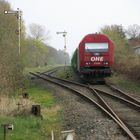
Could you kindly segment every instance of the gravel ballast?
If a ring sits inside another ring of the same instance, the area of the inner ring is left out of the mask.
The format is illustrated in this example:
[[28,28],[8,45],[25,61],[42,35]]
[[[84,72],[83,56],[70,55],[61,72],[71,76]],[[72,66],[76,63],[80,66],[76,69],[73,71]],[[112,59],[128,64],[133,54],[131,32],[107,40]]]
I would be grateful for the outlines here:
[[129,138],[128,137],[124,135],[124,133],[121,129],[116,123],[103,113],[95,106],[93,104],[89,103],[80,97],[76,95],[70,91],[66,89],[62,88],[58,86],[42,80],[36,79],[34,79],[35,82],[44,87],[50,89],[56,98],[58,103],[62,108],[63,109],[62,114],[64,120],[63,121],[63,130],[75,130],[75,140],[129,140]]

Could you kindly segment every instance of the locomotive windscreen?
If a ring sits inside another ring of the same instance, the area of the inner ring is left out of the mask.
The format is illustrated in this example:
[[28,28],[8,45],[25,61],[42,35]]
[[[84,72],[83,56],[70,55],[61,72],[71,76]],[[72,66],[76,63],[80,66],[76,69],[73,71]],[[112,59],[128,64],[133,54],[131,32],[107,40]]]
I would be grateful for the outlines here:
[[85,43],[85,51],[88,52],[108,52],[108,47],[109,49],[108,44],[109,43]]

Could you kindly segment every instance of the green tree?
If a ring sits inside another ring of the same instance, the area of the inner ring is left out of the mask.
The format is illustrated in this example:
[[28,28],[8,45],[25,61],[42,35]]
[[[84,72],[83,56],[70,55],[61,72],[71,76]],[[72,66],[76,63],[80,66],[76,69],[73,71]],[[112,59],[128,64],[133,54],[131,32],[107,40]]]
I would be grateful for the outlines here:
[[114,43],[115,45],[115,59],[117,60],[121,59],[126,56],[126,55],[129,51],[128,42],[126,37],[125,32],[122,26],[120,25],[112,25],[110,26],[103,26],[105,27],[101,28],[101,32],[109,36]]
[[22,58],[23,64],[27,67],[33,67],[42,66],[46,65],[48,60],[47,59],[48,49],[47,45],[40,41],[35,39],[33,39],[29,38],[25,40],[23,44],[22,54]]
[[[32,67],[45,66],[49,64],[53,65],[58,64],[64,64],[65,60],[64,51],[60,50],[56,50],[56,49],[50,46],[49,46],[42,42],[38,40],[29,38],[24,41],[24,43],[22,52],[22,56],[23,64],[27,67]],[[66,53],[66,63],[69,64],[70,60],[69,55],[70,54]]]

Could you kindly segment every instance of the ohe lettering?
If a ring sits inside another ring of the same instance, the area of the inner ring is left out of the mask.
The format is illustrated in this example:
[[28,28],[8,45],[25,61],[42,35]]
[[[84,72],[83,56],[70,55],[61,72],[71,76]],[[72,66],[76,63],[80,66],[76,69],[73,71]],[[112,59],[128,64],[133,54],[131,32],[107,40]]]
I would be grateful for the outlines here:
[[103,57],[91,57],[91,61],[103,61]]

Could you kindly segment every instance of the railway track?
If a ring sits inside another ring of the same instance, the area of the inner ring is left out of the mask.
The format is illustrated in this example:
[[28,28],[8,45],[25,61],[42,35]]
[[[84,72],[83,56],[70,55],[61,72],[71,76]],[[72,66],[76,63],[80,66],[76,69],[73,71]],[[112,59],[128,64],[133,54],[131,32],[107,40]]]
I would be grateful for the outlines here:
[[[126,95],[122,93],[124,92],[118,91],[123,95],[119,95],[116,93],[112,94],[108,91],[111,90],[116,91],[115,87],[111,87],[109,90],[108,87],[106,91],[105,91],[100,87],[96,87],[92,85],[88,85],[82,84],[76,82],[72,82],[67,80],[56,77],[50,75],[50,71],[49,73],[39,73],[37,74],[33,73],[29,73],[31,74],[42,79],[66,88],[74,92],[74,93],[79,95],[91,103],[95,105],[100,109],[118,124],[121,129],[127,134],[130,139],[134,140],[138,140],[140,137],[140,121],[139,117],[140,113],[140,102],[132,97]],[[126,112],[128,114],[125,116]],[[52,71],[51,75],[53,73]],[[121,117],[121,118],[119,117],[120,115]],[[132,112],[133,110],[133,114]]]
[[111,105],[113,109],[121,118],[130,129],[137,137],[139,140],[140,138],[140,107],[140,103],[138,99],[136,99],[128,94],[127,94],[119,89],[113,86],[109,85],[109,88],[107,88],[108,84],[106,87],[106,91],[101,89],[101,86],[97,88],[97,87],[93,86],[102,96],[109,105],[110,107]]

